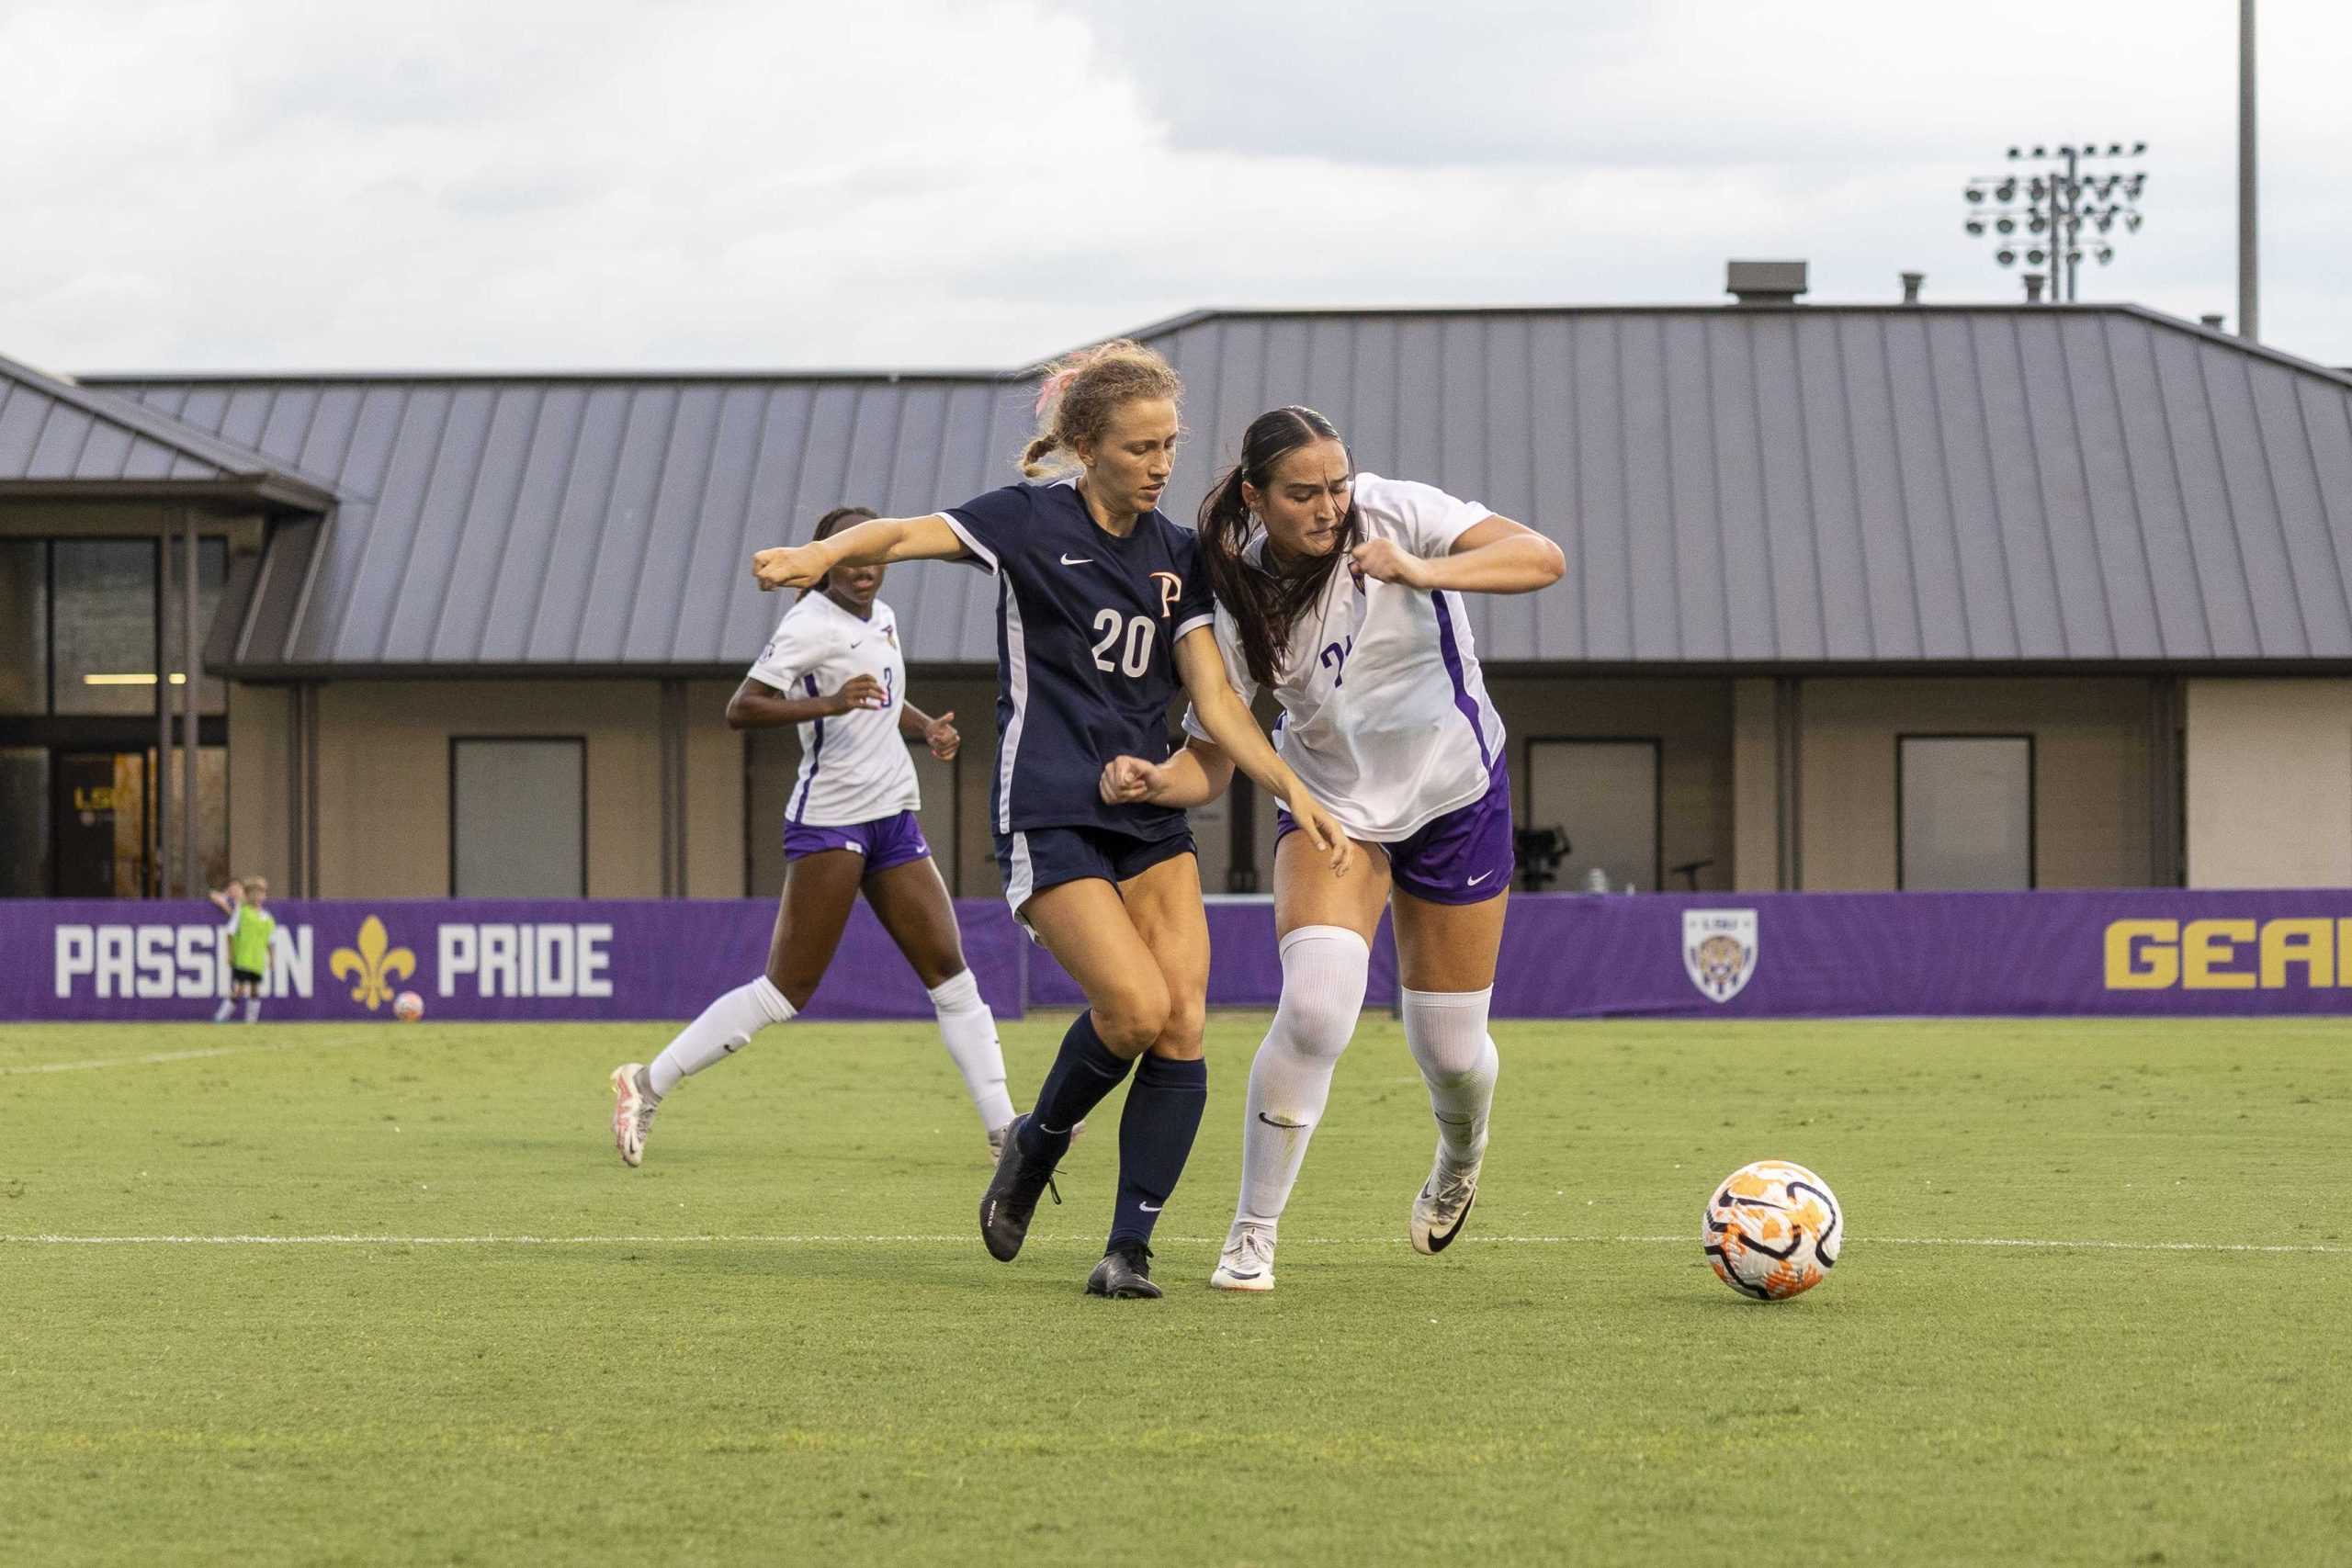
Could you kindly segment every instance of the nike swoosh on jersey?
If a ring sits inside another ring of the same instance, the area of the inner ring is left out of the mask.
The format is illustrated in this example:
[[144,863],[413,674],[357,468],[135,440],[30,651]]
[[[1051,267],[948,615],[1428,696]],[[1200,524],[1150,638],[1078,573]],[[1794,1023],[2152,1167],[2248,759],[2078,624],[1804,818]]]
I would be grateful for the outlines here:
[[1060,556],[1060,563],[1066,566],[1072,566],[1093,563],[1093,558],[1071,558],[1065,553]]

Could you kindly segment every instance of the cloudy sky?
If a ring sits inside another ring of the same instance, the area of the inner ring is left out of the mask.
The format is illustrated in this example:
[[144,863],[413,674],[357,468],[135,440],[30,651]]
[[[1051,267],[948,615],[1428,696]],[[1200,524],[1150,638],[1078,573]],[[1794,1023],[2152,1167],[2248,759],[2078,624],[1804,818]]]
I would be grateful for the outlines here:
[[[1967,177],[2001,172],[2012,141],[2148,141],[2146,223],[2110,268],[2086,268],[2084,298],[2139,300],[2185,316],[2235,311],[2235,4],[2231,0],[1815,0],[1796,7],[1733,0],[1283,4],[1278,0],[840,0],[424,1],[363,6],[303,0],[9,0],[0,13],[0,353],[55,369],[1009,366],[1201,305],[1718,302],[1728,256],[1809,258],[1815,302],[1895,299],[1899,270],[1924,270],[1933,301],[2016,298],[2018,282],[1961,230]],[[2339,0],[2264,0],[2264,338],[2323,363],[2352,366],[2352,8]]]

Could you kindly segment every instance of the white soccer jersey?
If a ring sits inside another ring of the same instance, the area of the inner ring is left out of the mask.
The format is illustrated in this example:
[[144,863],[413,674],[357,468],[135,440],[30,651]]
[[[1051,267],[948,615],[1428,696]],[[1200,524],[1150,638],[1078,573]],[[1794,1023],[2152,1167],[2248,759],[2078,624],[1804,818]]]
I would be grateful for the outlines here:
[[[1485,688],[1461,594],[1355,578],[1343,563],[1332,572],[1319,603],[1301,615],[1277,663],[1275,749],[1320,803],[1355,837],[1374,843],[1402,840],[1438,816],[1473,803],[1487,791],[1505,730]],[[1389,539],[1418,558],[1442,558],[1461,535],[1492,514],[1486,506],[1458,500],[1430,485],[1358,473],[1352,487],[1359,537]],[[1229,679],[1246,700],[1255,696],[1231,612],[1219,602],[1215,630]],[[1262,527],[1244,548],[1254,563],[1265,547]],[[1186,713],[1187,732],[1207,739],[1194,713]]]
[[786,823],[838,828],[919,808],[919,787],[906,741],[899,735],[906,672],[891,609],[876,600],[870,619],[861,620],[820,591],[807,593],[788,610],[749,674],[765,684],[796,697],[831,695],[861,673],[880,682],[889,700],[881,709],[856,709],[797,725],[802,754],[797,777],[787,803]]

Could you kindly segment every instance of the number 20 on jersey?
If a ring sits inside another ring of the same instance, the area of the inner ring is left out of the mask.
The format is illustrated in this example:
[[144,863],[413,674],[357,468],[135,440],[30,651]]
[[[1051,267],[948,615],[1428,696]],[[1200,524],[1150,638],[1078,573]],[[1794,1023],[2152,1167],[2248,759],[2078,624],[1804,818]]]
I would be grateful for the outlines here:
[[1103,608],[1094,617],[1093,627],[1099,635],[1092,648],[1093,662],[1101,671],[1122,672],[1130,677],[1141,677],[1148,669],[1156,630],[1155,622],[1144,615],[1125,616],[1114,608]]

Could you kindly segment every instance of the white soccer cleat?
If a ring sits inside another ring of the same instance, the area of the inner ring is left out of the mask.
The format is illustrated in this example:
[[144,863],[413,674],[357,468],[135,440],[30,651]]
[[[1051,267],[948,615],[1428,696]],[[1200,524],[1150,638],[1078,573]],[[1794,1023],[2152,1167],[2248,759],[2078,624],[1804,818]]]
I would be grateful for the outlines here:
[[1409,1224],[1409,1235],[1416,1251],[1432,1256],[1443,1250],[1458,1236],[1474,1203],[1483,1159],[1457,1168],[1441,1146],[1432,1172],[1415,1200]]
[[630,1062],[614,1069],[609,1080],[616,1099],[612,1124],[616,1147],[624,1164],[634,1168],[641,1165],[649,1128],[660,1103],[646,1082],[644,1066]]
[[1236,1224],[1209,1281],[1214,1289],[1234,1292],[1271,1292],[1274,1287],[1273,1258],[1275,1234],[1262,1225]]

